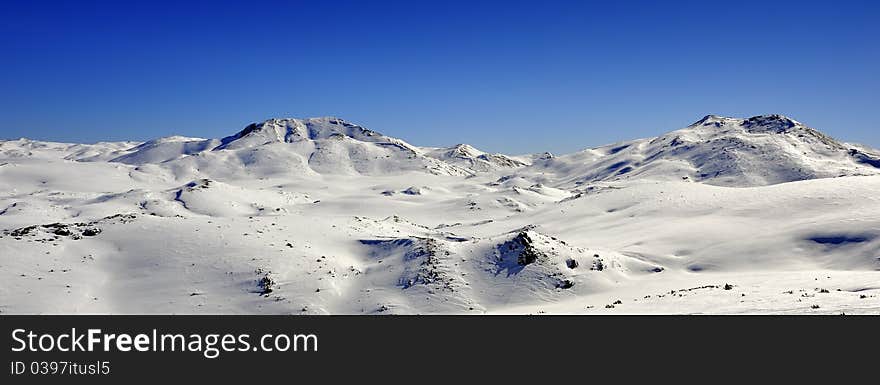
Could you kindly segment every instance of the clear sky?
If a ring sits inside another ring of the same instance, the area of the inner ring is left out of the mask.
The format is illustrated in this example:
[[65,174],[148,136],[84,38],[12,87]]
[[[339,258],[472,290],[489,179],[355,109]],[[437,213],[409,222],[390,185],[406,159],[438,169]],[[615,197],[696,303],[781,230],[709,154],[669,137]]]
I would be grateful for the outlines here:
[[771,113],[785,114],[843,140],[880,146],[880,7],[879,1],[542,1],[314,1],[170,2],[156,1],[21,1],[3,1],[0,19],[0,138],[27,137],[55,141],[143,140],[172,134],[216,138],[235,133],[248,123],[275,117],[337,116],[417,145],[451,145],[462,141],[487,150],[514,153],[546,151],[568,152],[616,141],[654,135],[685,126],[707,114],[743,117]]

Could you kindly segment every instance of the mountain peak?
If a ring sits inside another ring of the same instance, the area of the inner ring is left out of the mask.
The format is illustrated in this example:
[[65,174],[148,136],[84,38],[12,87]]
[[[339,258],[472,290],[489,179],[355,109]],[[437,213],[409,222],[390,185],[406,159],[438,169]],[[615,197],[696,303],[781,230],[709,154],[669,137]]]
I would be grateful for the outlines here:
[[746,128],[749,132],[776,132],[781,133],[798,126],[804,126],[799,122],[784,115],[776,114],[758,115],[743,119],[710,114],[705,116],[688,127],[709,126],[713,126],[720,127],[725,124],[734,123],[741,125]]
[[705,126],[714,125],[719,126],[724,123],[728,121],[734,120],[736,119],[712,114],[711,114],[705,116],[699,120],[691,124],[689,127]]
[[379,133],[335,117],[328,116],[304,119],[294,118],[272,118],[259,123],[252,123],[236,134],[222,139],[222,145],[217,148],[222,149],[235,147],[250,146],[276,142],[285,142],[289,143],[312,140],[348,137],[367,142],[383,141],[390,139]]
[[462,157],[467,158],[475,157],[484,153],[478,150],[472,146],[468,144],[461,143],[455,145],[451,148],[450,155]]

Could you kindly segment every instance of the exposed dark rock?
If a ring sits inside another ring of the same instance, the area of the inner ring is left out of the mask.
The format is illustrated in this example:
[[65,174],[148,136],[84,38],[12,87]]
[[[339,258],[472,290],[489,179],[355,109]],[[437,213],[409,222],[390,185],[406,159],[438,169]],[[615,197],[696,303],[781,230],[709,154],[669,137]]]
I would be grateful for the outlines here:
[[520,232],[517,236],[508,243],[508,247],[511,251],[518,247],[522,249],[517,257],[517,264],[524,266],[533,263],[543,256],[544,258],[544,254],[535,248],[533,244],[533,241],[530,237],[527,232]]
[[101,233],[101,229],[95,228],[88,228],[82,231],[82,233],[83,236],[90,236],[88,237],[99,235],[97,234]]
[[273,292],[273,288],[275,284],[274,280],[267,274],[266,274],[257,281],[257,285],[258,291],[256,292],[262,295],[267,295]]

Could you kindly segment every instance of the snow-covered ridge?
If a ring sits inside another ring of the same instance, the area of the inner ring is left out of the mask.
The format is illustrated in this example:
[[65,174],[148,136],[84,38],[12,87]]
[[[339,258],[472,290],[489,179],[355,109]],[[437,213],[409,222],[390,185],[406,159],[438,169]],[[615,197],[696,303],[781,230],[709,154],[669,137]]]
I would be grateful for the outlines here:
[[709,115],[689,126],[657,137],[614,144],[559,157],[543,162],[535,162],[531,169],[523,170],[525,174],[540,172],[551,175],[565,186],[573,186],[601,181],[614,181],[628,179],[672,180],[679,179],[735,187],[760,186],[802,180],[845,176],[876,175],[880,172],[874,161],[880,158],[880,152],[868,149],[859,150],[852,146],[837,141],[792,119],[779,115],[758,116],[745,119],[731,118]]
[[273,119],[251,124],[236,134],[220,139],[176,137],[160,138],[122,149],[120,144],[68,145],[22,140],[5,142],[0,148],[8,157],[23,156],[47,149],[66,152],[65,159],[84,161],[108,161],[137,165],[155,164],[191,179],[203,176],[222,178],[231,175],[272,175],[280,173],[307,175],[331,174],[352,175],[391,175],[412,172],[422,172],[439,175],[466,176],[489,172],[505,172],[557,187],[570,188],[589,183],[627,179],[672,180],[681,179],[718,185],[741,187],[765,185],[810,179],[858,175],[874,175],[880,173],[880,152],[863,146],[842,143],[793,119],[780,115],[763,115],[743,119],[708,115],[687,127],[657,137],[613,144],[562,156],[536,155],[519,157],[485,152],[464,143],[447,148],[419,147],[335,117],[303,119]]

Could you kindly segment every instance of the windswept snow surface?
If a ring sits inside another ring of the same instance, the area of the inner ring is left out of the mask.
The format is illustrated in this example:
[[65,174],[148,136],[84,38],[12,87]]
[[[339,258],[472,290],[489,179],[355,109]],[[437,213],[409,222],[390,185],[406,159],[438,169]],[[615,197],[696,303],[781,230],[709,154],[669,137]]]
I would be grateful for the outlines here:
[[20,140],[0,141],[0,313],[101,313],[468,314],[793,313],[842,314],[880,314],[880,152],[864,146],[842,143],[787,117],[772,115],[742,119],[708,116],[687,127],[655,138],[629,141],[556,157],[548,153],[517,156],[487,153],[465,144],[444,148],[416,146],[336,118],[272,119],[221,139],[170,137],[143,142],[72,144]]

